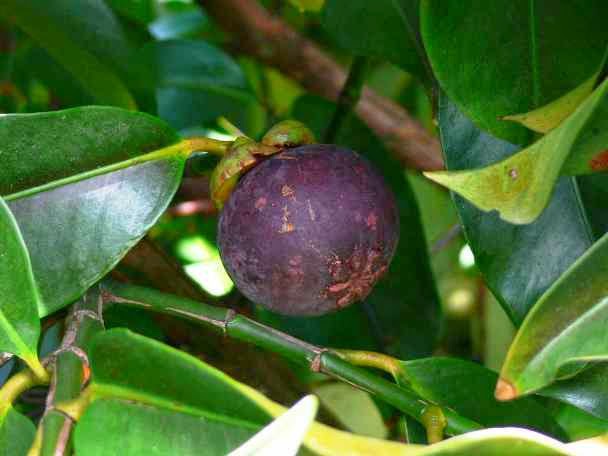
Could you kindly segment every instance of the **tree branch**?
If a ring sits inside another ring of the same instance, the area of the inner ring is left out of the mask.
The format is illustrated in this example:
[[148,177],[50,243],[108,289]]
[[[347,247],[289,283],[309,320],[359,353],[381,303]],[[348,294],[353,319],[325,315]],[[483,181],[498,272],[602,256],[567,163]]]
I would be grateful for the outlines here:
[[[337,64],[312,41],[300,35],[281,20],[273,16],[255,0],[198,0],[205,9],[234,39],[235,50],[252,56],[266,64],[275,67],[298,82],[307,90],[330,100],[337,100],[347,77],[343,68]],[[356,112],[361,118],[383,141],[396,158],[406,166],[422,170],[436,170],[444,167],[438,140],[431,135],[398,104],[379,95],[369,88],[364,88]]]

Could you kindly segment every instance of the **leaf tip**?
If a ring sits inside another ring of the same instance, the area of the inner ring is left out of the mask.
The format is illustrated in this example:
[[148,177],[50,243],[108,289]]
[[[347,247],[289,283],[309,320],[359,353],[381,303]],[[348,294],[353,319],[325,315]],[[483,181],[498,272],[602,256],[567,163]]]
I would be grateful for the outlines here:
[[499,401],[508,401],[512,400],[517,397],[518,393],[514,385],[502,378],[499,378],[495,390],[495,398]]

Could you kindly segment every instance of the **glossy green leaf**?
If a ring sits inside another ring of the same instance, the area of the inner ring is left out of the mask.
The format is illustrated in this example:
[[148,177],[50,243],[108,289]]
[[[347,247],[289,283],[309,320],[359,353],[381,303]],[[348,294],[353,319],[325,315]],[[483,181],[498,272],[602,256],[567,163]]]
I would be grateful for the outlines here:
[[93,377],[93,386],[98,395],[119,395],[123,398],[137,399],[142,398],[147,403],[177,411],[203,415],[210,414],[232,416],[251,423],[263,425],[270,421],[271,416],[241,392],[239,384],[226,375],[186,354],[161,343],[122,329],[113,329],[95,337],[89,352]]
[[608,359],[608,347],[605,336],[605,329],[608,322],[608,283],[606,279],[608,272],[608,234],[604,236],[578,260],[540,299],[526,318],[511,346],[501,372],[502,384],[505,399],[529,393],[548,385],[562,374],[561,370],[576,361],[599,361]]
[[66,68],[98,103],[118,106],[133,109],[135,102],[127,86],[122,79],[122,75],[127,73],[127,68],[132,59],[134,49],[113,13],[102,0],[58,0],[51,2],[40,0],[4,0],[0,5],[0,15],[14,22],[49,52],[51,56]]
[[[277,316],[269,321],[296,336],[322,346],[383,351],[401,358],[421,357],[431,353],[436,343],[440,326],[441,312],[427,253],[425,240],[417,204],[406,177],[401,168],[383,148],[380,142],[363,123],[354,117],[348,117],[336,138],[336,143],[350,147],[363,155],[380,171],[396,196],[400,213],[401,235],[399,244],[388,272],[378,283],[365,302],[322,317],[300,318]],[[334,110],[334,105],[319,98],[307,96],[300,99],[294,107],[293,117],[305,123],[319,137],[328,124]]]
[[138,23],[147,24],[156,18],[157,9],[155,0],[104,0],[108,5],[110,7],[119,14]]
[[550,415],[549,411],[533,398],[524,398],[511,402],[501,403],[494,398],[494,390],[498,376],[496,373],[478,364],[455,358],[434,357],[417,360],[400,362],[400,370],[397,379],[398,383],[417,392],[423,398],[437,404],[448,407],[456,412],[481,424],[486,427],[517,426],[534,430],[562,439],[566,438],[564,432]]
[[300,400],[286,412],[273,421],[241,446],[229,454],[229,456],[273,456],[279,454],[286,456],[295,456],[297,453],[308,430],[313,422],[318,409],[319,404],[318,400],[315,396],[309,395]]
[[608,365],[605,363],[598,363],[592,365],[573,377],[558,381],[539,391],[539,394],[556,399],[586,411],[591,414],[608,422]]
[[497,210],[503,220],[517,224],[531,223],[538,218],[549,202],[559,175],[580,175],[605,170],[608,166],[608,79],[606,79],[584,103],[565,121],[561,125],[533,144],[508,158],[481,169],[457,171],[444,171],[425,173],[426,176],[458,193],[483,211]]
[[11,407],[0,422],[0,454],[8,456],[24,456],[28,454],[28,451],[33,442],[36,429],[32,421]]
[[251,437],[259,427],[234,418],[210,416],[197,416],[119,400],[104,399],[95,401],[86,411],[77,424],[74,435],[75,450],[77,454],[96,456],[109,455],[139,456],[144,454],[152,456],[183,455],[225,455]]
[[608,434],[608,421],[599,418],[581,409],[571,405],[554,401],[552,405],[553,411],[553,415],[557,421],[567,434],[570,441],[574,441],[578,440],[591,438],[605,434]]
[[38,315],[39,298],[28,252],[16,222],[5,202],[0,197],[0,350],[15,354],[30,363],[37,363],[37,345],[40,332],[40,325]]
[[[111,398],[132,401],[156,407],[165,411],[211,418],[227,417],[260,426],[264,425],[285,412],[285,408],[267,398],[253,388],[237,382],[214,368],[189,355],[163,344],[123,329],[114,329],[97,335],[89,349],[93,378],[92,382],[93,404]],[[330,456],[348,453],[354,456],[363,456],[371,454],[407,455],[411,449],[398,443],[365,437],[336,430],[328,426],[314,422],[305,438],[306,447],[316,453]]]
[[142,52],[141,58],[153,77],[150,82],[156,93],[159,115],[177,129],[181,129],[215,122],[220,116],[224,116],[249,134],[254,136],[260,132],[264,122],[262,111],[246,81],[244,74],[236,62],[221,50],[202,41],[186,40],[170,40],[148,44]]
[[385,59],[422,78],[429,77],[426,68],[426,56],[421,42],[418,23],[419,7],[419,0],[326,0],[322,18],[324,29],[340,47],[356,55],[374,57]]
[[29,250],[34,272],[41,296],[39,315],[44,316],[70,303],[110,270],[156,221],[170,201],[181,178],[184,160],[181,156],[168,157],[66,185],[47,191],[35,193],[53,182],[132,158],[176,142],[177,138],[172,129],[157,119],[147,115],[107,107],[87,107],[49,113],[4,116],[0,120],[0,155],[3,165],[0,169],[0,193],[8,200]]
[[[454,200],[461,219],[468,242],[475,256],[476,264],[483,274],[487,284],[513,322],[519,326],[528,311],[538,299],[551,285],[593,242],[574,179],[565,177],[559,180],[548,207],[534,223],[526,225],[514,225],[503,221],[494,213],[484,213],[459,196],[454,194]],[[480,131],[444,94],[440,92],[438,116],[440,135],[448,169],[453,170],[480,167],[505,158],[516,152],[518,147]],[[529,261],[533,258],[542,258],[542,261]]]
[[503,116],[526,113],[550,103],[584,83],[600,68],[608,41],[608,30],[605,26],[608,15],[608,4],[602,0],[579,1],[571,0],[559,3],[558,8],[552,0],[497,0],[492,2],[469,0],[447,2],[442,0],[422,0],[420,9],[422,38],[434,73],[441,86],[460,108],[480,127],[499,137],[518,144],[526,144],[529,134],[525,128],[514,123],[502,120]]

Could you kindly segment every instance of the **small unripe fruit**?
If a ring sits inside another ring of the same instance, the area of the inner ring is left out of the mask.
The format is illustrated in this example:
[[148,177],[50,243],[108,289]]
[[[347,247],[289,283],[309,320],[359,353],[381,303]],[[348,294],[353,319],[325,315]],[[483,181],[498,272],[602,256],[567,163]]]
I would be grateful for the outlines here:
[[366,160],[351,150],[329,145],[307,145],[286,150],[263,161],[246,174],[239,182],[223,208],[219,222],[218,243],[224,265],[239,290],[252,301],[278,313],[290,315],[318,315],[343,308],[358,300],[364,299],[387,269],[395,251],[399,235],[399,216],[394,196],[381,177]]

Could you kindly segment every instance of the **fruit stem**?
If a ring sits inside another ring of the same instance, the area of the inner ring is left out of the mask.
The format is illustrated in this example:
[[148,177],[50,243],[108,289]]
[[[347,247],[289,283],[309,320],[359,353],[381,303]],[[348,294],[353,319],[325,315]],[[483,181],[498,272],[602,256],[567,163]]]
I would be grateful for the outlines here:
[[[227,309],[212,306],[196,301],[162,293],[156,290],[113,281],[109,279],[102,283],[104,304],[113,303],[139,308],[187,319],[197,323],[214,327],[226,335],[261,347],[317,371],[350,384],[375,395],[422,423],[425,411],[431,404],[415,393],[400,387],[366,370],[355,366],[328,349],[313,345]],[[448,409],[440,408],[446,421],[445,431],[452,436],[480,429],[479,424]]]
[[334,143],[341,127],[343,123],[348,116],[355,108],[360,98],[367,74],[369,58],[359,56],[353,59],[347,78],[338,97],[335,112],[326,130],[324,137],[324,142],[329,144]]
[[166,147],[122,161],[114,163],[56,180],[18,192],[4,196],[5,201],[10,201],[31,196],[36,194],[54,189],[59,187],[95,177],[153,161],[175,158],[187,159],[193,152],[204,151],[218,155],[223,155],[228,149],[232,143],[231,141],[223,141],[202,137],[192,137]]

